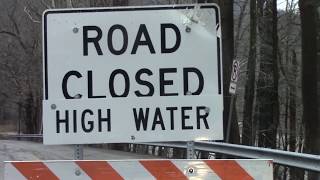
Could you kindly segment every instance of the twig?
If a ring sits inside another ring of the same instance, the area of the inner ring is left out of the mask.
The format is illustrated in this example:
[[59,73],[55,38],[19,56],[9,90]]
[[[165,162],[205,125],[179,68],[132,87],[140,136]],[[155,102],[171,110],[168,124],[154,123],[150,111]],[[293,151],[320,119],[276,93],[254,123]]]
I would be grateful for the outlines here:
[[41,23],[41,21],[34,19],[30,13],[30,11],[26,8],[28,7],[24,7],[24,11],[28,16],[31,21],[35,23]]

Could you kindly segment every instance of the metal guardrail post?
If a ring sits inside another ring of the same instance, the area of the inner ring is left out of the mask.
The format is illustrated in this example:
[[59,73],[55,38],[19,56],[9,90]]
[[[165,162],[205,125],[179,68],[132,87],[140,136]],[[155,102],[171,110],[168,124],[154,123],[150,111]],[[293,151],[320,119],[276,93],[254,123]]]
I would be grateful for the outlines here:
[[74,150],[74,159],[77,160],[83,160],[83,146],[81,145],[75,145]]
[[194,159],[194,142],[192,141],[188,141],[187,144],[187,159]]

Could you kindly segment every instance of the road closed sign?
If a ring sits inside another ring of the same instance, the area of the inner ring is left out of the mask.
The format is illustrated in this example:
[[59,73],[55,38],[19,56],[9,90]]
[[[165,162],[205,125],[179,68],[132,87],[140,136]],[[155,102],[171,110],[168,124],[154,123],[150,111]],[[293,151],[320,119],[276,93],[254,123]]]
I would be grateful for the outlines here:
[[163,6],[116,8],[49,10],[43,13],[43,48],[44,52],[43,67],[44,86],[43,115],[43,131],[45,144],[77,144],[100,143],[122,143],[168,141],[213,140],[223,140],[223,126],[222,117],[223,107],[220,47],[221,47],[219,17],[219,8],[214,4],[201,5]]

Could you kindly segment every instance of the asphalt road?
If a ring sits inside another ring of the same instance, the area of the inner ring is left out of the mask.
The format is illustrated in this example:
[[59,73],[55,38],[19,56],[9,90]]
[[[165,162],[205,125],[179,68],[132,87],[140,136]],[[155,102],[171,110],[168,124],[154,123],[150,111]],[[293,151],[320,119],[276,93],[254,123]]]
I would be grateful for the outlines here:
[[[47,146],[40,143],[26,141],[4,140],[0,140],[0,180],[4,179],[3,178],[4,168],[4,161],[12,161],[35,160],[69,160],[73,159],[74,155],[74,146],[64,145],[53,145]],[[150,159],[155,157],[146,155],[142,155],[125,152],[111,150],[94,148],[90,147],[84,147],[84,159],[91,160],[109,160],[132,159]]]

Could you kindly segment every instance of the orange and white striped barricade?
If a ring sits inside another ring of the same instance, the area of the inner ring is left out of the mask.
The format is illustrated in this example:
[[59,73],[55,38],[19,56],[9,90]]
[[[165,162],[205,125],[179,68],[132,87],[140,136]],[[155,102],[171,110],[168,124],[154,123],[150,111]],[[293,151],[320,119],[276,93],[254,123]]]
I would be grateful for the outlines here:
[[9,161],[5,162],[4,179],[7,180],[64,180],[116,180],[151,180],[155,179],[162,180],[168,180],[172,179],[177,180],[191,179],[198,180],[251,180],[255,179],[262,180],[269,180],[273,179],[273,164],[271,160],[198,160],[193,160],[111,160],[92,160],[48,161]]

